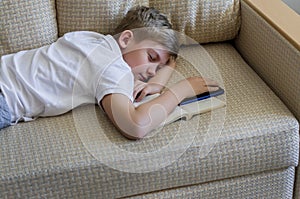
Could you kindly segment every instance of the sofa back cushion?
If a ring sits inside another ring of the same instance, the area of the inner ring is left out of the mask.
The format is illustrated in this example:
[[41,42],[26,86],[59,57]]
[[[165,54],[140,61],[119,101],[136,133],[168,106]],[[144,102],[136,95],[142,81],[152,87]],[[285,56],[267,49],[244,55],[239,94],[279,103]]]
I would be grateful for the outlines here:
[[36,0],[32,1],[26,0],[0,0],[0,14],[1,18],[0,35],[0,56],[11,53],[26,49],[30,49],[42,46],[46,44],[50,44],[57,39],[57,25],[56,21],[55,0]]
[[57,18],[58,22],[59,36],[61,36],[67,32],[79,30],[87,30],[99,32],[103,34],[110,34],[130,8],[136,5],[142,4],[143,5],[148,5],[148,0],[132,0],[128,1],[112,0],[109,1],[105,0],[84,0],[86,1],[78,0],[56,0],[57,4]]
[[233,39],[237,34],[239,29],[240,23],[239,13],[240,9],[240,4],[239,0],[178,0],[174,1],[164,0],[138,0],[124,1],[114,0],[110,1],[104,0],[56,0],[57,4],[57,14],[59,35],[62,36],[64,33],[77,30],[89,30],[99,32],[103,34],[110,34],[130,8],[136,5],[142,5],[154,7],[166,14],[171,20],[174,29],[185,34],[200,43],[215,42]]
[[240,0],[178,0],[174,1],[164,0],[150,0],[149,3],[151,7],[156,7],[164,13],[168,15],[172,22],[174,29],[192,38],[198,42],[203,43],[212,42],[216,42],[228,40],[235,38],[238,32],[240,25]]
[[239,0],[177,0],[173,1],[161,0],[135,0],[125,1],[113,0],[109,1],[105,0],[87,0],[83,1],[79,0],[20,0],[16,1],[12,0],[2,0],[0,3],[0,14],[1,18],[0,35],[0,56],[22,50],[36,48],[54,42],[57,38],[67,32],[78,30],[90,30],[106,34],[110,34],[130,8],[136,5],[143,5],[155,7],[167,15],[173,24],[174,29],[191,37],[198,42],[202,43],[222,41],[232,39],[237,35],[240,25],[239,12],[240,4]]

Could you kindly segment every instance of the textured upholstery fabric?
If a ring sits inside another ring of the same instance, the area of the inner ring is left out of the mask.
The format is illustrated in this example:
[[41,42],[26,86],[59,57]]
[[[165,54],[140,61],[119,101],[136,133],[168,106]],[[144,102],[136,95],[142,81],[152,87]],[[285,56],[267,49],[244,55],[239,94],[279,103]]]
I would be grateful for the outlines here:
[[77,0],[56,0],[57,6],[57,11],[59,34],[60,36],[67,32],[78,30],[89,30],[99,32],[103,34],[107,34],[111,32],[117,25],[130,8],[136,5],[142,4],[143,5],[148,5],[148,1],[146,0],[118,1],[118,0],[109,1],[103,0],[89,0],[85,1]]
[[243,3],[244,15],[241,31],[237,40],[236,43],[238,49],[246,60],[250,63],[252,67],[268,84],[286,104],[300,121],[300,83],[299,85],[300,77],[300,52],[285,39],[271,26],[263,20],[262,20],[260,16],[248,7],[247,4]]
[[294,186],[294,198],[296,199],[300,198],[300,168],[298,163],[298,168],[297,166],[296,170]]
[[56,19],[55,0],[37,0],[33,1],[21,0],[16,1],[12,0],[0,0],[0,14],[1,18],[0,35],[0,56],[6,54],[16,52],[21,50],[30,49],[42,46],[51,43],[57,39],[57,26]]
[[[254,69],[267,83],[276,93],[290,109],[300,122],[300,52],[278,33],[272,26],[267,23],[245,3],[242,4],[243,13],[242,24],[240,33],[235,43],[238,49],[246,60],[247,60]],[[300,169],[298,165],[296,174],[295,193],[296,194],[295,198],[300,198]]]
[[[213,112],[197,116],[188,121],[179,121],[166,127],[156,134],[139,141],[131,141],[121,136],[98,107],[93,105],[82,107],[61,116],[48,118],[41,118],[33,122],[19,124],[0,131],[0,198],[114,198],[123,197],[146,198],[231,198],[291,198],[293,193],[294,170],[299,160],[299,123],[283,103],[249,65],[231,43],[218,43],[203,45],[215,63],[208,58],[201,55],[208,55],[198,46],[183,47],[178,62],[178,71],[185,76],[200,74],[217,79],[226,90],[225,96],[220,97],[227,102],[226,107]],[[71,30],[92,30],[108,34],[116,25],[129,8],[137,4],[156,6],[170,16],[175,27],[200,42],[221,41],[234,38],[239,28],[239,1],[233,0],[223,1],[219,0],[173,1],[151,0],[114,1],[94,0],[83,1],[75,0],[43,0],[25,1],[2,0],[0,4],[1,16],[0,55],[25,49],[33,48],[53,42],[57,37],[57,29],[56,16],[58,21],[59,36]],[[267,26],[260,17],[254,17],[244,4],[242,14],[254,21],[246,21],[244,25],[253,26],[250,30],[243,26],[237,42],[238,49],[256,71],[260,72],[280,97],[286,88],[276,80],[278,71],[282,72],[286,81],[296,89],[300,88],[288,79],[290,75],[295,81],[300,77],[291,70],[297,71],[297,67],[287,65],[292,69],[286,73],[278,64],[297,62],[299,56],[281,36]],[[166,153],[156,159],[147,158],[147,154],[169,145],[176,135],[184,135],[177,145]],[[286,56],[278,56],[286,62],[265,60],[260,54],[274,50],[275,56],[283,49],[287,50]],[[102,151],[94,151],[86,149],[89,144],[96,147],[106,146],[107,140],[115,146],[106,148]],[[146,156],[142,159],[125,159],[119,151]],[[129,166],[139,166],[140,172],[127,172],[120,169]],[[261,44],[265,41],[278,44],[270,50]],[[284,101],[293,111],[296,106],[292,98]],[[176,156],[186,141],[192,141],[180,156]],[[157,164],[175,157],[176,161],[164,166]],[[175,74],[169,82],[175,82],[181,77]],[[263,34],[270,34],[265,37],[253,34],[259,30]],[[300,173],[298,168],[298,185],[294,191],[299,191],[299,178]],[[212,70],[216,65],[221,77]],[[93,137],[85,140],[86,131]],[[150,167],[156,165],[159,169],[152,171]],[[106,158],[110,164],[103,163],[102,157]],[[259,61],[253,62],[255,56],[259,57]],[[274,68],[266,68],[270,62]],[[104,131],[95,131],[100,126]],[[94,126],[93,119],[98,122]],[[250,54],[247,58],[248,47]],[[182,57],[189,57],[188,61]],[[85,124],[82,129],[81,123]]]
[[240,23],[239,14],[239,0],[233,0],[229,1],[215,0],[178,1],[156,0],[144,0],[122,1],[90,0],[86,1],[76,0],[57,0],[59,35],[62,35],[67,32],[77,30],[91,30],[105,34],[111,33],[122,18],[132,6],[139,5],[143,5],[155,7],[170,17],[175,29],[191,37],[195,40],[202,43],[206,42],[221,41],[232,39],[237,35]]
[[[215,61],[222,75],[227,95],[226,119],[222,133],[206,135],[200,130],[192,144],[178,160],[172,164],[157,171],[138,173],[123,172],[104,164],[87,151],[80,139],[76,125],[77,121],[72,112],[62,116],[42,119],[29,123],[20,124],[1,131],[0,141],[1,145],[1,155],[0,172],[2,176],[0,191],[5,197],[10,198],[20,195],[24,197],[64,197],[110,198],[130,196],[150,192],[180,187],[251,174],[258,175],[262,172],[296,166],[298,159],[298,123],[288,110],[274,94],[254,72],[248,66],[231,45],[226,44],[206,44],[205,48]],[[130,141],[121,136],[118,132],[106,118],[97,108],[97,118],[101,120],[101,124],[106,131],[104,132],[110,141],[123,150],[137,153],[141,152],[146,153],[157,149],[169,143],[176,133],[191,133],[191,126],[200,125],[205,130],[208,126],[211,117],[210,113],[198,116],[187,122],[181,121],[168,126],[155,136],[138,142]],[[115,156],[111,157],[112,150],[108,147],[103,154],[112,159],[113,166],[130,164],[134,166],[140,162],[128,162],[122,157]],[[275,187],[288,185],[287,179],[292,179],[291,173],[284,177],[275,173],[269,176],[268,181],[275,182]],[[88,124],[93,118],[94,105],[78,109],[82,120]],[[187,72],[187,76],[195,73],[187,62],[179,60],[178,70]],[[193,53],[197,52],[197,47],[182,49],[187,53],[197,58]],[[176,147],[173,153],[160,157],[165,160],[171,158],[176,152]],[[96,136],[100,132],[94,132],[95,126],[86,126]],[[266,188],[258,186],[255,191],[263,193]],[[215,189],[224,188],[224,184],[220,182]],[[277,179],[283,179],[281,183],[276,185]],[[290,195],[291,189],[287,189],[285,194]],[[148,158],[148,164],[153,164],[153,160]],[[182,130],[178,132],[178,125],[182,125]],[[102,139],[98,140],[99,144],[105,144]],[[258,180],[267,178],[257,176]],[[242,180],[241,186],[247,182]]]
[[[251,175],[210,182],[202,184],[191,186],[167,190],[130,197],[127,199],[142,199],[165,198],[163,199],[172,198],[198,198],[213,199],[220,198],[224,199],[241,198],[262,198],[266,199],[281,198],[292,198],[292,192],[285,192],[292,189],[293,185],[294,167],[289,168],[284,170],[277,170]],[[272,184],[272,187],[267,185]],[[258,190],[257,187],[262,187]]]
[[223,0],[197,0],[191,1],[187,0],[179,1],[157,0],[150,0],[149,2],[150,6],[158,7],[162,12],[167,14],[171,20],[175,30],[185,34],[197,41],[201,43],[214,42],[229,40],[235,38],[238,32],[240,25],[240,1],[236,0],[225,1]]

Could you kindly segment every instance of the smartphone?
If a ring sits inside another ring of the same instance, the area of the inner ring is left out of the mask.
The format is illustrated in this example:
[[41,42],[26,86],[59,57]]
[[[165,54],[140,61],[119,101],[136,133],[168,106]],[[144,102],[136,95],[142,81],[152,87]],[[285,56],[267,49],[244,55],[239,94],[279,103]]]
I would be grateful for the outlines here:
[[197,101],[198,101],[212,97],[218,96],[224,94],[224,89],[220,88],[218,90],[211,92],[207,92],[194,96],[195,97],[186,98],[178,105],[183,105]]

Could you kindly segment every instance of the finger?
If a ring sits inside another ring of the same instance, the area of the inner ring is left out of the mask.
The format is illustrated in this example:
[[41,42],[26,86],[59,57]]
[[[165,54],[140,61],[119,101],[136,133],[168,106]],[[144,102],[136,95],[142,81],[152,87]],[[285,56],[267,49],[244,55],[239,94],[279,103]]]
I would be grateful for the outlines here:
[[208,92],[213,92],[218,90],[221,88],[218,86],[208,86],[207,89],[208,87]]
[[136,100],[140,101],[148,95],[151,94],[157,93],[159,91],[155,92],[156,91],[152,89],[154,88],[152,87],[148,84],[147,86],[143,87],[143,88],[140,93],[140,94],[137,98]]
[[143,88],[144,87],[135,87],[133,94],[133,98],[136,99],[139,94]]
[[136,100],[138,103],[140,101],[148,95],[149,93],[144,90],[146,89],[143,89],[140,93]]
[[138,93],[139,93],[145,88],[147,84],[143,83],[138,83],[140,84],[136,84],[134,88],[134,91],[133,95],[134,99],[137,97]]

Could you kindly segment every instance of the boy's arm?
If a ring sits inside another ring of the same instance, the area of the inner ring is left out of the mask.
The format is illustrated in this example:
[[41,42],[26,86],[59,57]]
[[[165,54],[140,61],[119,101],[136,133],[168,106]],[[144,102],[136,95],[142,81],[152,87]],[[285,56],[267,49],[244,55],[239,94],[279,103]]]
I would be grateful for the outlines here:
[[[141,82],[139,82],[141,83],[136,85],[134,93],[134,98],[136,98],[136,101],[141,101],[146,95],[151,94],[160,93],[165,86],[172,74],[175,68],[176,64],[176,63],[175,59],[171,58],[168,64],[164,67],[157,71],[156,75],[150,79],[149,80],[147,83]],[[139,95],[140,96],[136,97],[138,93]]]
[[179,100],[170,92],[165,92],[164,94],[157,98],[147,103],[143,104],[136,108],[134,107],[132,103],[127,96],[120,94],[110,94],[104,97],[102,101],[102,106],[105,111],[110,119],[113,123],[121,132],[124,136],[130,139],[138,139],[142,138],[149,132],[163,122],[169,114],[177,105]]
[[125,137],[132,139],[138,139],[142,138],[149,132],[154,129],[166,119],[167,117],[174,109],[184,98],[193,96],[196,94],[202,93],[208,91],[213,91],[218,88],[216,82],[204,80],[204,79],[199,77],[196,77],[183,80],[173,86],[163,93],[157,98],[141,105],[136,108],[133,105],[133,104],[127,96],[120,94],[111,94],[107,95],[102,99],[101,104],[103,108],[109,117],[116,127],[118,127]]

